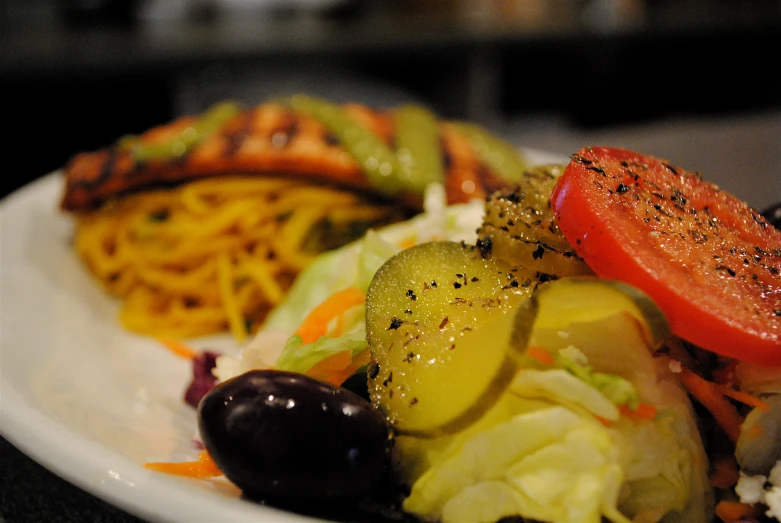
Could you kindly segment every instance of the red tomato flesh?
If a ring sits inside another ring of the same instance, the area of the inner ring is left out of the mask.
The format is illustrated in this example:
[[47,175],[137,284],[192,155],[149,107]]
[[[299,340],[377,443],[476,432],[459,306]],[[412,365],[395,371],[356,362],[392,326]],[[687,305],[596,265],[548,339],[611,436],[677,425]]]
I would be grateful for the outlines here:
[[575,154],[556,185],[551,201],[559,227],[576,251],[600,277],[618,279],[634,285],[652,297],[665,313],[675,334],[701,347],[726,356],[762,364],[781,365],[781,232],[768,223],[750,206],[711,183],[703,181],[698,174],[673,166],[665,160],[618,148],[586,147]]

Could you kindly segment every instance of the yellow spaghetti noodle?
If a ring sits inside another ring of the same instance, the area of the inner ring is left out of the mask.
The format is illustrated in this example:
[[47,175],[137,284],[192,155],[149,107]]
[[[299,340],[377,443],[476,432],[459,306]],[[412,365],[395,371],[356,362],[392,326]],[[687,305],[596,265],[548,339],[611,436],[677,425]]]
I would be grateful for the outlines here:
[[402,214],[391,206],[368,201],[353,193],[292,180],[236,176],[196,181],[173,189],[153,191],[134,195],[111,202],[100,209],[78,218],[74,247],[90,270],[110,292],[123,300],[120,317],[123,326],[134,331],[163,338],[185,338],[227,331],[240,341],[259,327],[268,311],[281,299],[299,271],[318,253],[354,239],[368,228],[403,219]]

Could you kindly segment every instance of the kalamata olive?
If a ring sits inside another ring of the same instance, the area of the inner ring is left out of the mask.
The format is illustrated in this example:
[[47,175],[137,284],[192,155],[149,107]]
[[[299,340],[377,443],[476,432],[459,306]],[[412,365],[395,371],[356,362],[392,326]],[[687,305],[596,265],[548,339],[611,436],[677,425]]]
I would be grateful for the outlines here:
[[775,204],[768,207],[761,212],[761,215],[770,223],[776,228],[781,230],[781,201]]
[[370,398],[368,388],[368,377],[365,370],[361,369],[345,380],[341,387],[351,391],[370,402]]
[[345,500],[359,497],[370,491],[387,473],[389,467],[390,445],[389,429],[384,417],[370,403],[351,392],[297,373],[272,370],[254,370],[218,385],[203,398],[198,407],[199,430],[205,447],[222,472],[250,498],[280,503]]

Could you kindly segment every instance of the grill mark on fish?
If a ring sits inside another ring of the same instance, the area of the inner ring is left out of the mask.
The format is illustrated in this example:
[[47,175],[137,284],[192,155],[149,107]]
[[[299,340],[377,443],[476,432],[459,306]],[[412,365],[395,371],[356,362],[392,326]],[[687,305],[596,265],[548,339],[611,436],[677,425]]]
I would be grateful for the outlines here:
[[450,171],[453,161],[450,152],[447,148],[444,140],[440,137],[439,141],[441,150],[441,161],[444,173],[448,173]]
[[100,172],[100,175],[94,180],[93,185],[99,185],[109,178],[110,178],[114,169],[115,164],[118,152],[116,147],[112,147],[109,151],[109,154]]
[[327,132],[323,135],[323,139],[325,143],[329,146],[340,146],[341,144],[340,140],[333,133]]
[[[372,189],[360,166],[323,124],[309,116],[293,112],[275,104],[266,104],[247,109],[225,124],[223,128],[208,136],[184,155],[175,159],[158,159],[145,163],[136,162],[129,150],[113,146],[95,151],[75,154],[64,169],[66,185],[60,206],[64,211],[77,212],[96,208],[111,198],[160,186],[171,186],[197,179],[227,174],[288,175],[361,191]],[[448,122],[440,121],[440,129],[446,189],[449,203],[463,202],[475,197],[485,197],[486,186],[495,187],[501,183],[479,159],[470,144],[451,129],[447,132]],[[395,142],[395,128],[391,114],[355,104],[344,105],[345,110],[387,143]],[[158,144],[174,136],[195,119],[191,115],[151,129],[137,137],[142,144]],[[401,203],[417,208],[421,208],[422,196],[405,195]]]
[[283,149],[289,146],[298,133],[299,129],[299,124],[294,115],[290,114],[285,119],[277,130],[273,130],[270,135],[269,139],[271,146],[275,149]]
[[224,153],[227,156],[235,156],[241,148],[244,143],[252,132],[254,109],[250,109],[240,116],[240,123],[234,131],[226,133],[225,137],[227,144]]
[[76,180],[74,183],[78,188],[90,189],[94,188],[104,183],[113,176],[118,151],[116,147],[113,147],[107,150],[107,154],[105,159],[97,170],[98,175],[93,178],[88,178]]

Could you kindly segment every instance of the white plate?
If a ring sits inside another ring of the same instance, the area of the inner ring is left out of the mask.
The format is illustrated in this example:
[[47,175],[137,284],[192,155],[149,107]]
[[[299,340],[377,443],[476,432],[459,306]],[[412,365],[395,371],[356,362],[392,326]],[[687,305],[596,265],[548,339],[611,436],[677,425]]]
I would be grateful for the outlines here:
[[[89,275],[70,246],[73,219],[57,210],[63,182],[55,172],[8,196],[0,207],[0,431],[5,438],[47,468],[85,490],[142,518],[171,521],[242,521],[288,523],[314,520],[241,500],[237,489],[224,480],[197,481],[148,471],[142,466],[145,461],[191,461],[198,452],[192,440],[196,430],[195,411],[181,400],[191,372],[189,363],[169,353],[154,341],[122,330],[117,321],[118,302],[107,296]],[[218,336],[196,346],[227,351],[238,349],[227,336]],[[531,151],[535,163],[562,161],[562,157]]]
[[[72,220],[57,209],[63,183],[55,173],[21,189],[4,200],[0,212],[0,430],[4,437],[38,462],[79,487],[142,518],[158,520],[203,521],[303,522],[312,520],[241,500],[237,489],[224,480],[196,481],[148,471],[141,464],[151,461],[180,461],[193,459],[196,450],[192,442],[196,423],[194,410],[183,403],[182,395],[190,375],[190,364],[166,352],[153,341],[121,330],[116,319],[117,303],[105,295],[80,264],[69,244],[72,232]],[[214,338],[214,347],[224,350],[232,347],[227,337]]]

